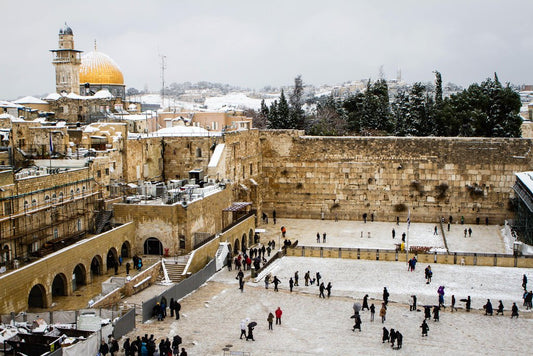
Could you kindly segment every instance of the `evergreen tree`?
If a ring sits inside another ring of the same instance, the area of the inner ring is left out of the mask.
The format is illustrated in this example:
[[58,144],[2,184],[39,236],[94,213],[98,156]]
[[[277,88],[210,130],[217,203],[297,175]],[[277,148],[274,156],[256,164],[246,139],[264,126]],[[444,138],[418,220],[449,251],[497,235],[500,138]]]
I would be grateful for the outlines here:
[[349,133],[354,134],[359,134],[361,133],[363,117],[363,111],[365,96],[364,94],[359,92],[354,95],[350,96],[344,101],[343,106],[346,112],[347,116],[347,129]]
[[279,129],[294,129],[295,127],[295,123],[290,121],[291,117],[290,118],[290,113],[289,106],[287,101],[283,89],[280,96],[280,100],[278,104],[277,111],[279,123]]
[[392,105],[392,120],[394,123],[393,134],[397,136],[405,136],[409,134],[408,121],[410,117],[409,95],[403,90],[401,88],[398,92]]
[[290,113],[290,121],[292,128],[301,129],[305,129],[305,114],[302,108],[303,106],[303,95],[304,91],[303,82],[299,74],[294,81],[294,86],[293,91],[289,97]]

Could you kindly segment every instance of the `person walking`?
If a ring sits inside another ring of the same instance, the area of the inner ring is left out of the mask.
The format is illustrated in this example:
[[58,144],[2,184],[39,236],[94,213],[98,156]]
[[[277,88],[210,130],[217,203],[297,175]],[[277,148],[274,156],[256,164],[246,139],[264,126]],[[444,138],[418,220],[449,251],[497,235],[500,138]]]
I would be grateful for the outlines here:
[[292,276],[289,280],[289,284],[290,292],[294,291],[293,290],[294,282]]
[[411,295],[412,300],[412,304],[410,306],[410,311],[416,311],[417,309],[417,299],[416,295]]
[[275,312],[276,321],[276,325],[281,325],[281,317],[283,312],[282,311],[280,308],[281,307],[278,307]]
[[390,294],[389,293],[386,287],[384,287],[383,294],[383,301],[386,306],[388,303],[388,299]]
[[320,243],[320,234],[318,231],[316,236],[317,238],[317,243]]
[[323,235],[323,241],[321,242],[325,243],[326,241],[326,232],[324,232]]
[[298,282],[299,278],[298,271],[296,271],[294,275],[294,286],[299,286]]
[[383,327],[382,338],[382,343],[388,342],[390,339],[390,337],[388,329],[385,327]]
[[492,316],[493,314],[493,308],[491,303],[489,298],[488,300],[487,298],[487,302],[483,307],[485,310],[485,315],[489,315]]
[[319,272],[317,272],[316,275],[316,281],[317,285],[320,285],[320,282],[321,276]]
[[357,312],[354,316],[354,325],[352,331],[356,331],[354,330],[357,329],[361,332],[361,318],[359,314]]
[[273,325],[274,317],[273,313],[270,312],[267,318],[268,324],[268,328],[269,330],[273,330]]
[[457,308],[455,306],[456,300],[454,295],[452,295],[451,300],[451,312],[455,311],[454,310],[454,308],[457,312]]
[[241,333],[240,335],[240,339],[242,339],[243,335],[246,339],[246,322],[250,319],[242,319],[240,323],[240,329]]
[[382,303],[382,306],[380,312],[380,316],[382,320],[382,323],[384,323],[386,319],[386,304],[384,303]]
[[503,300],[499,300],[499,304],[497,310],[497,315],[501,314],[502,316],[504,315],[503,310],[504,312],[504,307],[502,301]]
[[326,285],[327,297],[330,298],[332,286],[331,282],[328,282],[327,287]]
[[278,276],[274,276],[273,282],[274,284],[274,291],[278,292],[278,285],[280,282],[280,280],[276,277]]
[[375,311],[375,307],[373,303],[370,306],[370,321],[372,322],[374,321]]
[[319,287],[319,297],[324,298],[325,298],[324,292],[325,288],[324,283],[322,282]]
[[396,233],[394,227],[392,230],[392,239],[395,239],[395,235]]
[[362,308],[361,310],[369,309],[368,302],[368,296],[369,298],[368,294],[364,294],[366,295],[363,298]]
[[524,273],[522,283],[522,287],[526,292],[527,288],[527,277]]
[[307,271],[304,276],[305,284],[305,286],[308,286],[309,285],[310,275],[309,271]]
[[424,320],[420,327],[422,330],[422,337],[426,336],[426,337],[428,336],[429,326],[427,324],[425,318]]
[[518,318],[519,317],[518,308],[516,304],[517,303],[513,303],[512,310],[511,320],[514,317]]

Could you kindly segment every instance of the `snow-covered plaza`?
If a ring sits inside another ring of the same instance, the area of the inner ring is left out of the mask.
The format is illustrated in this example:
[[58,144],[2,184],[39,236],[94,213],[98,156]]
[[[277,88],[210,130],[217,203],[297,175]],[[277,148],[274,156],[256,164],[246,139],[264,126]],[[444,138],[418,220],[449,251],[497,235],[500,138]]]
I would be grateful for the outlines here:
[[[235,270],[229,271],[225,268],[218,272],[203,286],[180,301],[182,306],[181,318],[177,321],[169,317],[160,322],[153,320],[137,326],[128,336],[132,338],[138,335],[153,334],[158,340],[179,334],[189,355],[222,355],[226,352],[246,352],[252,355],[380,355],[392,353],[413,354],[475,355],[479,354],[502,355],[525,354],[533,348],[533,342],[530,336],[533,319],[523,306],[522,275],[532,278],[530,269],[432,264],[433,278],[430,284],[425,283],[424,272],[425,265],[418,264],[415,272],[408,272],[406,262],[392,262],[325,258],[284,257],[272,264],[267,271],[281,280],[279,292],[275,292],[272,284],[267,291],[262,278],[255,283],[245,271],[246,281],[243,292],[239,290]],[[276,225],[263,225],[262,242],[276,235],[281,223],[288,227],[287,237],[309,243],[316,243],[316,231],[328,231],[328,245],[333,246],[352,246],[361,240],[383,241],[376,246],[387,248],[393,223],[375,229],[370,239],[353,238],[354,232],[344,235],[340,232],[352,224],[356,233],[363,222],[303,221],[282,220]],[[455,226],[457,230],[457,239],[463,243],[460,251],[477,251],[477,245],[489,241],[488,245],[495,246],[500,241],[499,253],[504,253],[504,244],[496,226],[473,226],[473,238],[463,238],[459,225]],[[424,318],[423,311],[409,311],[410,295],[418,295],[418,307],[438,304],[438,286],[445,286],[445,310],[441,311],[439,322],[429,321],[429,336],[422,338],[420,326]],[[369,294],[369,304],[374,303],[376,307],[375,321],[371,323],[369,311],[362,311],[362,332],[353,332],[352,306],[356,302],[361,303],[365,294]],[[331,298],[320,298],[317,285],[305,287],[303,276],[308,270],[313,277],[319,271],[324,283],[332,282]],[[399,330],[403,335],[403,348],[397,351],[380,341],[383,326]],[[420,245],[425,238],[433,239],[433,224],[413,224],[409,236]],[[258,323],[254,331],[255,341],[239,340],[241,320],[246,318]],[[482,306],[490,299],[495,309],[501,299],[505,307],[504,316],[485,316]],[[283,310],[282,325],[268,330],[267,315],[278,307]],[[162,286],[156,286],[127,299],[131,303],[138,303],[158,293]],[[386,321],[382,324],[379,314],[384,286],[390,293]],[[288,281],[299,270],[299,284],[290,293]],[[510,319],[512,302],[517,304],[520,310],[519,319]],[[465,303],[459,301],[468,296],[472,298],[472,312],[465,312]],[[456,297],[459,310],[452,313],[449,306],[452,294]],[[388,236],[380,237],[380,230]],[[481,227],[487,231],[481,236]]]

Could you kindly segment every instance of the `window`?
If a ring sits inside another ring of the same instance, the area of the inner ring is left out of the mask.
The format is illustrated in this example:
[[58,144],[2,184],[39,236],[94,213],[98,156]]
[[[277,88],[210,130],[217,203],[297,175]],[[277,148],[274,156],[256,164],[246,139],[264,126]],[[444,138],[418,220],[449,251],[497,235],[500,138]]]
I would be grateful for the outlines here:
[[101,178],[101,172],[99,169],[97,172],[97,177],[100,178]]
[[249,166],[250,175],[253,175],[253,165],[251,162]]
[[32,201],[32,207],[36,207],[37,205],[37,201],[38,200],[34,199]]
[[46,195],[44,199],[45,204],[49,204],[50,202],[50,196]]
[[202,157],[202,153],[201,148],[197,148],[196,151],[196,157]]
[[82,194],[85,194],[86,190],[86,188],[84,185],[82,188]]
[[29,206],[29,202],[28,201],[24,201],[24,210],[27,210]]
[[60,192],[59,195],[59,201],[62,202],[63,200],[63,192]]
[[106,168],[105,171],[105,175],[109,175],[109,168]]
[[78,219],[77,223],[77,227],[78,231],[81,231],[82,229],[82,223],[81,219]]
[[4,202],[4,213],[5,215],[9,215],[12,214],[12,208],[11,208],[12,206],[10,201],[6,202]]
[[56,228],[54,228],[53,233],[54,239],[57,239],[58,237],[58,229]]
[[74,191],[72,188],[70,191],[71,199],[74,199]]
[[55,192],[54,194],[53,192],[52,197],[52,202],[55,202],[57,197]]

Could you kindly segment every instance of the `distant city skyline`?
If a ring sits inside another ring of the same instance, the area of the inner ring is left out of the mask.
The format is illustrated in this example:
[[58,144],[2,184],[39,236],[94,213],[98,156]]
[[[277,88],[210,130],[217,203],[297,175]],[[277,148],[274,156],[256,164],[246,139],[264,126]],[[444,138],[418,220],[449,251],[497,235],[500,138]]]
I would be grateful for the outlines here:
[[76,49],[86,52],[92,51],[96,40],[97,50],[110,56],[121,67],[127,88],[157,90],[161,89],[161,55],[166,59],[165,82],[216,82],[253,89],[291,85],[296,75],[301,75],[304,83],[319,86],[324,84],[333,85],[357,80],[378,78],[381,66],[386,79],[396,78],[398,68],[407,83],[434,81],[434,69],[441,72],[444,83],[450,82],[463,86],[483,81],[497,72],[501,81],[519,84],[533,84],[533,72],[530,64],[533,42],[529,27],[533,10],[533,2],[520,0],[420,1],[411,0],[337,1],[322,2],[310,0],[254,2],[241,0],[154,1],[113,1],[69,2],[29,0],[3,3],[2,52],[0,59],[0,99],[13,100],[28,95],[42,95],[55,91],[55,74],[49,50],[58,48],[58,31],[66,23],[73,29]]

